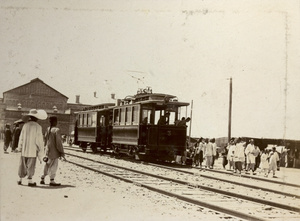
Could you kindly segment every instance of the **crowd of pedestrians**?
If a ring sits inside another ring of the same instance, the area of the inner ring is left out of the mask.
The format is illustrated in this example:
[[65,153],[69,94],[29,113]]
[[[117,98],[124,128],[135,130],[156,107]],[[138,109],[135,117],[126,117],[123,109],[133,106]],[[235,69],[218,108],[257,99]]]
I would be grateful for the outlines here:
[[[204,169],[213,169],[215,160],[221,157],[223,168],[236,174],[241,175],[243,171],[245,174],[254,175],[258,172],[263,174],[266,178],[270,173],[274,178],[276,172],[279,168],[280,154],[276,151],[276,147],[269,149],[260,150],[260,148],[255,144],[253,139],[250,139],[248,144],[241,138],[232,138],[229,142],[227,146],[221,147],[217,147],[216,143],[214,138],[210,139],[204,138],[200,138],[193,146],[189,147],[190,157],[192,160],[192,166],[197,168]],[[284,148],[283,152],[288,150]]]
[[[200,138],[195,144],[195,145],[191,147],[190,152],[190,157],[192,160],[192,165],[195,167],[213,169],[215,160],[218,158],[217,146],[215,142],[215,138],[210,139],[206,138]],[[202,165],[204,161],[205,159],[205,165]]]

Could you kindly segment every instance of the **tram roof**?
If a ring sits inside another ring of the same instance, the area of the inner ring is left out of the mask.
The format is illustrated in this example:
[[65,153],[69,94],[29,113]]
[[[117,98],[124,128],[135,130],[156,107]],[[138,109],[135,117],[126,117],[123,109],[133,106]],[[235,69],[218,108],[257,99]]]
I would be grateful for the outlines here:
[[81,111],[99,110],[104,109],[105,109],[115,106],[115,103],[101,103],[103,104],[99,104],[86,107]]
[[161,100],[148,100],[144,101],[137,102],[135,103],[148,104],[152,104],[154,103],[158,105],[168,105],[183,106],[189,106],[189,103],[188,102],[184,102],[172,101],[165,102]]
[[154,103],[158,105],[170,105],[183,106],[187,106],[190,104],[186,102],[179,102],[177,98],[177,96],[167,94],[157,93],[142,93],[132,96],[128,96],[124,99],[120,102],[124,104],[120,105],[121,106],[131,104],[154,104]]

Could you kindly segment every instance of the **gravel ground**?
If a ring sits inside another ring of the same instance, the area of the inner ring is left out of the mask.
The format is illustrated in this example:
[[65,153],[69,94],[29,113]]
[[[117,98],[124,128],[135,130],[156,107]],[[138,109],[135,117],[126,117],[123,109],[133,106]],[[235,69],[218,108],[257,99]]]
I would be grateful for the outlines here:
[[[136,220],[140,221],[165,220],[179,221],[186,220],[192,221],[197,220],[222,220],[211,211],[206,209],[183,202],[174,198],[155,193],[143,188],[93,172],[90,172],[78,167],[76,167],[66,162],[60,161],[56,181],[63,184],[59,187],[51,187],[47,185],[39,185],[39,178],[41,174],[43,164],[37,163],[37,166],[34,181],[38,183],[38,187],[28,187],[26,178],[21,186],[17,185],[17,173],[20,153],[13,153],[5,154],[1,151],[0,157],[1,179],[1,211],[0,221],[10,221],[26,220],[33,221],[37,220],[46,221],[66,221],[70,220],[74,221],[91,220]],[[49,182],[48,176],[44,181]]]

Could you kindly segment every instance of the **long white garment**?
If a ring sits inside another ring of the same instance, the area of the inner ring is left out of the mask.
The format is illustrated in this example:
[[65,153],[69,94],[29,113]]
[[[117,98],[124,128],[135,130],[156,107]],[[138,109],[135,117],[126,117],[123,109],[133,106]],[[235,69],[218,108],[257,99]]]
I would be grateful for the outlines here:
[[277,169],[277,161],[279,161],[279,157],[277,152],[275,151],[276,152],[272,152],[274,151],[270,152],[269,157],[269,170],[271,170],[276,171]]
[[234,154],[234,161],[237,162],[244,162],[245,160],[245,149],[243,143],[237,143],[236,146]]
[[22,151],[22,156],[25,157],[36,157],[38,156],[40,161],[41,161],[44,154],[44,144],[43,139],[42,128],[38,123],[33,121],[28,121],[30,122],[25,123],[22,129],[20,136],[18,147],[18,149]]
[[227,158],[228,161],[233,161],[234,153],[236,146],[231,144],[230,144],[228,151]]
[[261,159],[260,168],[263,169],[269,169],[268,154],[264,153],[261,155]]
[[252,164],[256,163],[255,162],[255,160],[256,156],[254,155],[255,149],[254,144],[248,144],[245,150],[246,160],[247,158],[247,163]]

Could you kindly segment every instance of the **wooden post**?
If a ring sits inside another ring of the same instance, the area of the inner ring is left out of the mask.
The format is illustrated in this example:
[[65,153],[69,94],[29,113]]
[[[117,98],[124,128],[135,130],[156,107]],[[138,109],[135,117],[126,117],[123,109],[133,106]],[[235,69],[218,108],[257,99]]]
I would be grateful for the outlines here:
[[191,102],[191,109],[190,118],[191,120],[190,121],[189,134],[189,142],[190,144],[191,135],[191,131],[192,121],[192,117],[193,103],[193,99]]
[[232,107],[232,76],[230,79],[229,94],[229,112],[228,127],[228,142],[230,141],[231,137],[231,123]]

